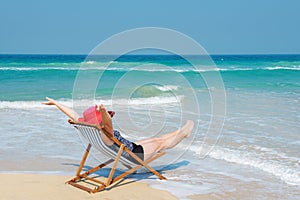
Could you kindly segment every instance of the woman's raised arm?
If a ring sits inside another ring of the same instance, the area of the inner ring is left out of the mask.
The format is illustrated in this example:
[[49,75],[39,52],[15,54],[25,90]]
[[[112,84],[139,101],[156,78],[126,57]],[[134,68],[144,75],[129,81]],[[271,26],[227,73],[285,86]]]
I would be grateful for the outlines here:
[[70,108],[67,108],[69,107],[63,105],[48,97],[45,98],[49,101],[45,102],[42,102],[42,104],[47,105],[54,105],[60,110],[74,121],[77,122],[79,117],[81,116],[77,113],[77,112]]

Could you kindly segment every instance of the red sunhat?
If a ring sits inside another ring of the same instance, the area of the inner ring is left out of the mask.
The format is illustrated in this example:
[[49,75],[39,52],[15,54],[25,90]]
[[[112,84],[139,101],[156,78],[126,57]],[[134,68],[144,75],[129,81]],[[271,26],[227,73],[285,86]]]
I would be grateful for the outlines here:
[[[83,122],[91,124],[100,124],[102,121],[102,117],[100,111],[97,110],[97,106],[93,106],[91,107],[90,107],[83,112],[83,118],[79,118],[78,120],[79,122]],[[115,113],[114,111],[108,111],[108,113],[109,113],[111,117],[113,117]]]

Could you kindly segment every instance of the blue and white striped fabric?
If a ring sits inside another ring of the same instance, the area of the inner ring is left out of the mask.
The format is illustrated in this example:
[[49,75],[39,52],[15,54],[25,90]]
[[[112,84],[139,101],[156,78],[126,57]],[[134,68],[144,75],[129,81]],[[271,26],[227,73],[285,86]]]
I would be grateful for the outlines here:
[[[105,155],[110,158],[115,159],[119,148],[116,144],[111,145],[113,146],[108,146],[102,141],[101,136],[100,134],[104,134],[96,128],[91,126],[89,126],[81,125],[77,124],[72,125],[77,129],[77,132],[80,138],[83,139]],[[128,166],[135,166],[137,165],[133,162],[127,159],[126,157],[128,157],[128,153],[125,151],[123,151],[119,161]]]

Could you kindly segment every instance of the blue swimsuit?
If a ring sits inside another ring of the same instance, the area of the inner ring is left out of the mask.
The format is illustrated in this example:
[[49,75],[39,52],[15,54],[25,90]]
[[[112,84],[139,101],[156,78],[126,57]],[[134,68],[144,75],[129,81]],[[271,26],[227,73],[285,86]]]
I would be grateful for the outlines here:
[[[128,140],[121,136],[120,132],[116,130],[114,130],[114,137],[123,144],[131,151],[137,155],[141,160],[144,160],[144,154],[143,147],[140,145],[135,144],[135,143]],[[136,160],[125,151],[123,151],[122,154],[122,156],[135,163],[139,164]],[[119,146],[115,143],[109,147],[116,152],[118,152],[119,148]]]
[[122,137],[119,131],[115,130],[114,131],[114,137],[123,144],[131,151],[133,151],[133,142],[130,141]]

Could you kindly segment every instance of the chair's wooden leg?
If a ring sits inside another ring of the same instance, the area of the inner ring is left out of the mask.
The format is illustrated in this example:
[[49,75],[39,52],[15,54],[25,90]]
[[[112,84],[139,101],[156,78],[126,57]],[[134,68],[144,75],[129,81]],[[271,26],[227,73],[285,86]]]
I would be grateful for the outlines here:
[[80,178],[84,178],[90,174],[91,174],[102,168],[103,168],[103,167],[108,165],[114,161],[115,160],[111,159],[107,161],[87,171],[86,172],[79,175]]
[[106,188],[106,185],[104,184],[100,185],[102,186],[95,187],[92,191],[92,193],[100,192],[102,190]]
[[[113,179],[112,183],[114,183],[125,177],[130,174],[136,171],[142,167],[144,166],[141,164],[139,165],[138,165],[132,168],[120,175]],[[146,164],[147,164],[160,157],[166,153],[162,152],[153,157],[143,162]]]
[[80,185],[74,182],[70,182],[67,184],[69,184],[75,187],[85,191],[89,193],[92,193],[93,191],[93,190],[82,185]]
[[117,164],[120,158],[124,148],[124,147],[123,143],[120,147],[114,163],[112,168],[111,169],[109,176],[107,180],[107,184],[106,184],[107,186],[111,184],[112,178],[114,174]]
[[124,150],[128,153],[142,165],[147,168],[147,169],[158,177],[162,180],[166,180],[166,178],[159,173],[143,161],[137,156],[129,150],[127,149]]
[[[143,164],[143,166],[147,168],[147,169],[158,177],[159,177],[160,180],[166,180],[166,177],[165,177],[158,172],[148,165],[148,161],[147,163],[141,160]],[[161,154],[157,157],[159,157],[165,154],[165,152],[161,152]]]
[[77,178],[79,176],[81,172],[86,160],[90,150],[91,146],[91,144],[89,144],[84,154],[81,162],[76,174]]
[[[93,193],[98,192],[102,190],[106,187],[106,184],[104,183],[103,182],[91,177],[87,177],[91,174],[98,170],[99,170],[105,166],[106,166],[113,162],[115,160],[111,159],[89,170],[84,173],[81,174],[66,182],[66,183],[83,190],[89,192],[89,193]],[[75,183],[81,180],[87,180],[92,181],[99,184],[98,186],[93,189],[91,189],[77,183]]]

